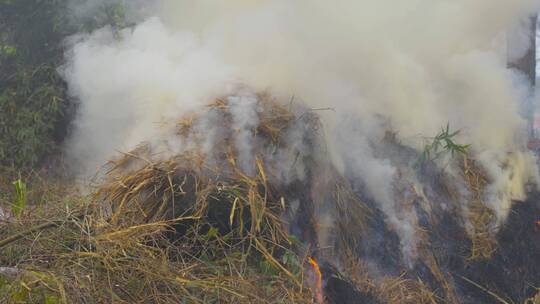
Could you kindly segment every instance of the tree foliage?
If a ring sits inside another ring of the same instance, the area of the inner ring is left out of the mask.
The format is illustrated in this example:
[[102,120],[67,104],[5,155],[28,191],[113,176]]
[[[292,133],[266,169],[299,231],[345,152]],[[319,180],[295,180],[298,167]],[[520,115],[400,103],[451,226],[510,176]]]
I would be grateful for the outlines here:
[[64,135],[68,106],[65,85],[57,72],[57,67],[61,64],[63,56],[63,41],[69,30],[64,13],[65,0],[1,0],[0,5],[0,133],[0,164],[19,167],[36,165],[47,155],[55,151],[58,143]]
[[123,6],[115,2],[109,2],[91,16],[74,20],[69,12],[68,0],[0,0],[0,166],[8,166],[17,168],[30,167],[41,163],[56,152],[60,143],[66,135],[70,118],[74,108],[67,98],[66,85],[57,70],[62,65],[64,58],[65,38],[75,32],[88,31],[106,24],[120,25],[123,21]]

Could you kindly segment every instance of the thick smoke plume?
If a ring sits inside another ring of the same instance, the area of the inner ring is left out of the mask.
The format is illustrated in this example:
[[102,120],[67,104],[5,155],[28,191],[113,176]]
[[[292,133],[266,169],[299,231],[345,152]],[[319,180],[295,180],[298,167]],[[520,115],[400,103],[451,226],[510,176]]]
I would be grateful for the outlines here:
[[[239,86],[255,92],[267,91],[276,96],[302,101],[312,108],[333,108],[321,112],[334,165],[358,179],[372,200],[377,202],[400,237],[405,255],[414,257],[415,233],[413,226],[416,214],[401,212],[395,201],[395,185],[399,174],[409,174],[377,153],[377,146],[388,131],[395,131],[401,144],[421,152],[426,137],[433,136],[448,123],[456,130],[462,130],[457,141],[471,144],[471,150],[486,171],[490,182],[485,198],[500,220],[504,220],[512,200],[524,198],[526,183],[537,175],[534,159],[526,150],[526,122],[520,115],[520,104],[529,89],[515,72],[507,68],[507,53],[514,55],[527,49],[528,39],[521,39],[507,52],[505,32],[517,28],[537,8],[534,0],[415,0],[397,1],[363,0],[308,0],[163,1],[134,27],[125,29],[105,28],[72,39],[64,73],[72,94],[80,101],[74,134],[66,147],[75,169],[84,174],[92,173],[119,151],[128,151],[144,141],[166,140],[170,122],[218,97],[237,93]],[[257,124],[255,102],[248,92],[228,101],[234,105],[234,123],[239,133],[237,143],[246,171],[252,170],[251,131]],[[190,143],[176,143],[177,152]]]

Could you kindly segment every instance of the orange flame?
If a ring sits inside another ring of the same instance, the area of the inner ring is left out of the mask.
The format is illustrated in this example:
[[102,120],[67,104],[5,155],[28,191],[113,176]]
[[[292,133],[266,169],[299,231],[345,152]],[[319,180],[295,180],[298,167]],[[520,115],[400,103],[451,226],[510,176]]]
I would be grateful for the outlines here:
[[315,295],[317,303],[322,304],[324,303],[323,297],[322,280],[322,274],[320,270],[320,268],[318,264],[313,258],[309,257],[307,257],[308,262],[312,267],[316,277],[315,280]]
[[537,222],[536,220],[536,225],[539,226],[540,226],[540,220],[538,220]]

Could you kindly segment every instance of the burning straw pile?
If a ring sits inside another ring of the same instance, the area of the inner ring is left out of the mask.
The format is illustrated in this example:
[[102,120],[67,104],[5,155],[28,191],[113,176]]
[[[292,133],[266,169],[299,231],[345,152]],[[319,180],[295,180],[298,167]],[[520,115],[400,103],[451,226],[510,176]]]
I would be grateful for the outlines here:
[[[208,106],[204,117],[186,117],[179,122],[177,132],[179,138],[193,147],[160,161],[154,161],[152,147],[147,143],[113,163],[108,180],[98,191],[96,197],[107,208],[104,217],[108,220],[99,228],[105,240],[132,239],[134,234],[153,235],[165,231],[164,239],[155,242],[154,248],[163,248],[162,242],[166,240],[167,248],[175,248],[170,257],[183,263],[188,270],[180,281],[189,295],[187,286],[198,287],[200,291],[215,290],[217,299],[224,302],[250,302],[268,299],[279,302],[301,302],[311,297],[304,295],[302,277],[302,262],[293,251],[295,244],[282,223],[282,214],[286,208],[284,193],[275,182],[275,170],[264,156],[268,151],[257,151],[251,163],[242,166],[237,143],[238,133],[255,131],[256,145],[262,149],[275,149],[283,144],[282,132],[296,119],[289,111],[269,101],[254,104],[260,123],[256,130],[240,130],[232,127],[235,123],[230,104],[220,99]],[[211,151],[202,151],[207,134],[201,134],[197,125],[207,123],[206,119],[213,119],[212,123],[221,129],[214,142]],[[274,273],[273,279],[257,277],[257,270],[262,273]],[[258,289],[265,286],[279,294],[268,294]],[[194,298],[208,297],[198,293]],[[259,284],[266,279],[268,284]]]
[[[7,224],[0,235],[0,266],[0,298],[3,302],[96,303],[422,303],[506,303],[506,298],[496,291],[506,288],[505,294],[535,302],[536,290],[522,289],[523,282],[505,282],[503,274],[512,269],[521,269],[524,278],[540,283],[524,264],[507,255],[507,251],[522,244],[504,237],[513,232],[521,221],[511,220],[500,236],[493,233],[493,215],[482,199],[487,180],[481,168],[463,152],[451,160],[459,164],[462,174],[452,177],[427,158],[418,165],[419,153],[401,145],[390,132],[381,142],[373,143],[375,149],[399,170],[395,181],[388,181],[394,191],[395,207],[402,211],[397,220],[407,219],[416,238],[413,243],[404,243],[396,221],[391,221],[376,201],[365,193],[360,179],[338,173],[329,160],[318,117],[313,111],[293,103],[279,104],[268,95],[247,93],[215,100],[202,110],[179,118],[168,138],[146,143],[110,162],[103,180],[90,197],[74,200],[58,199],[57,208],[39,216],[41,224],[35,224],[36,215],[27,214],[17,222]],[[520,259],[530,264],[539,253],[524,252]],[[519,233],[533,236],[535,227],[526,225]],[[512,260],[513,268],[504,264]]]
[[[184,117],[177,124],[175,136],[184,142],[186,149],[166,157],[156,156],[152,144],[144,144],[112,163],[105,180],[90,199],[93,204],[83,206],[53,227],[61,227],[64,234],[50,233],[49,227],[20,232],[21,237],[1,245],[13,253],[25,251],[21,242],[39,232],[34,242],[45,247],[42,252],[27,252],[31,260],[21,261],[6,260],[3,264],[11,264],[18,278],[14,283],[3,283],[2,295],[6,301],[16,301],[21,297],[38,302],[46,298],[67,302],[188,303],[312,303],[311,292],[304,281],[305,256],[298,256],[300,244],[286,229],[283,220],[289,202],[285,198],[286,191],[293,191],[277,181],[283,177],[284,157],[272,162],[267,155],[294,155],[297,164],[303,161],[299,151],[285,151],[287,128],[298,123],[316,124],[317,120],[308,114],[300,120],[288,110],[259,95],[252,111],[259,123],[256,129],[243,128],[242,123],[235,120],[233,101],[217,100],[207,107],[205,115]],[[219,129],[211,150],[203,151],[208,136],[197,127],[210,121]],[[255,157],[248,163],[239,157],[243,145],[254,138],[259,142],[253,144]],[[48,255],[47,261],[41,261],[35,255]],[[30,291],[38,286],[43,286],[37,294]],[[33,285],[26,291],[29,280]],[[242,135],[247,142],[239,142]],[[49,247],[51,241],[59,243]]]

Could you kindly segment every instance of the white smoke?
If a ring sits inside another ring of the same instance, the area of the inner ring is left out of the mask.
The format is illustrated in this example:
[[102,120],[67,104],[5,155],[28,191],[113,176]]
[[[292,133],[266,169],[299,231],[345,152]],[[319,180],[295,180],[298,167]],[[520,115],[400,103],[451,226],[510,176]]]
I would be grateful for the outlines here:
[[236,144],[236,149],[238,152],[239,166],[243,171],[252,176],[255,172],[255,163],[253,149],[254,144],[253,142],[254,136],[253,131],[259,124],[258,114],[256,109],[258,102],[258,98],[252,94],[247,93],[239,96],[232,96],[228,98],[233,121],[231,126],[235,129],[236,136],[235,140]]
[[[453,128],[462,130],[459,141],[470,144],[490,176],[489,201],[501,220],[505,218],[511,199],[523,197],[525,183],[533,174],[534,160],[524,150],[526,142],[526,123],[519,114],[520,99],[526,95],[527,86],[516,86],[516,73],[507,68],[506,43],[500,43],[507,30],[517,28],[536,8],[535,0],[406,0],[402,1],[378,0],[301,0],[297,1],[275,0],[196,0],[162,1],[161,9],[135,27],[117,32],[111,28],[103,28],[89,35],[76,38],[68,55],[65,73],[71,92],[80,102],[75,131],[66,148],[76,166],[86,172],[95,170],[119,150],[129,150],[141,143],[164,135],[162,122],[172,121],[219,96],[229,94],[239,82],[255,91],[269,90],[277,96],[299,96],[313,108],[330,107],[336,109],[323,114],[326,128],[339,130],[330,132],[329,143],[336,165],[351,166],[365,182],[367,189],[393,224],[403,226],[402,238],[409,238],[412,231],[394,204],[390,185],[396,170],[387,160],[378,158],[367,143],[378,138],[384,130],[367,127],[362,129],[346,128],[339,123],[347,114],[369,122],[376,116],[387,117],[403,144],[421,150],[423,136],[432,136],[449,122]],[[257,122],[251,107],[239,107],[234,119],[239,129],[238,144],[245,161],[250,163],[248,133]],[[529,39],[518,39],[511,47],[513,54],[525,49]]]

